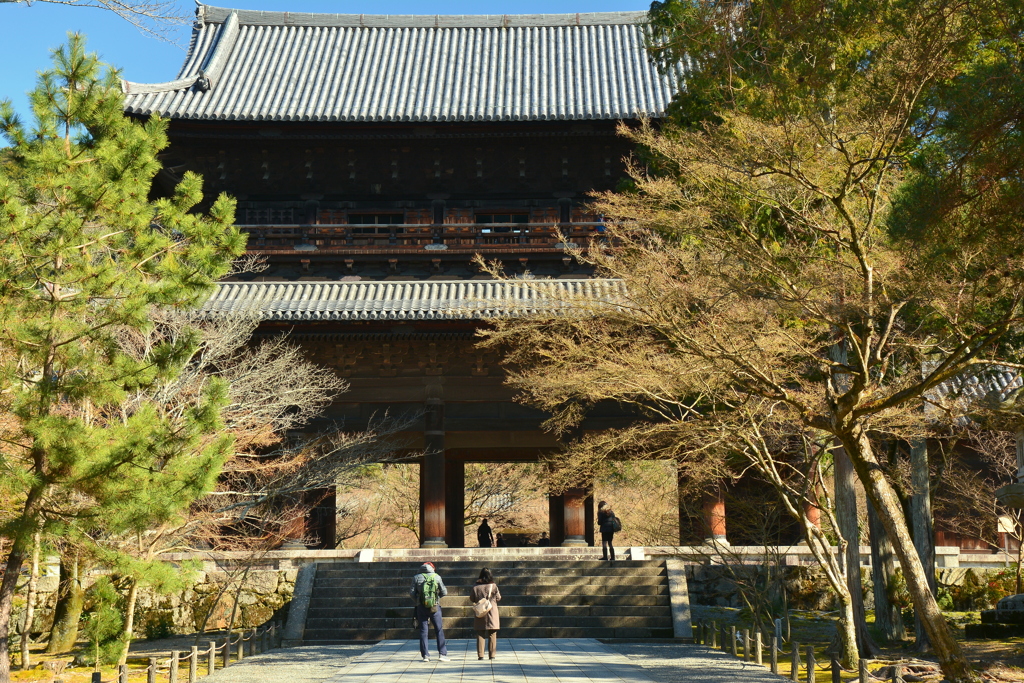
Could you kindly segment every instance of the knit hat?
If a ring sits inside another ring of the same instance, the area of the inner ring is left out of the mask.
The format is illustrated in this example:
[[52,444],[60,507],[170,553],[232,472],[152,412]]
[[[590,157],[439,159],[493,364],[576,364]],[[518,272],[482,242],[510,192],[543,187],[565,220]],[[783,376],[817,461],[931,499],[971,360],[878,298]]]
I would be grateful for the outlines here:
[[430,562],[426,562],[421,565],[421,569],[423,573],[429,573],[434,572],[434,564]]

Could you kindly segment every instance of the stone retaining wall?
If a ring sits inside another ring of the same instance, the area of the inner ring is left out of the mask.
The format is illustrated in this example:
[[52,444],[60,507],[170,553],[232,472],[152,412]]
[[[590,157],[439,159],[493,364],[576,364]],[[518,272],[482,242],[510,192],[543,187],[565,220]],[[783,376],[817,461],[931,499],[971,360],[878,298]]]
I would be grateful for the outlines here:
[[[144,588],[140,591],[136,609],[136,637],[146,637],[147,631],[164,635],[193,633],[202,626],[208,614],[206,630],[226,629],[237,599],[238,607],[234,621],[235,627],[254,627],[272,620],[285,621],[296,581],[297,569],[256,569],[248,572],[243,582],[240,571],[201,571],[196,573],[194,585],[182,592],[169,595],[161,595]],[[39,581],[32,633],[47,633],[52,625],[58,580],[58,576],[41,576]],[[20,633],[24,610],[25,588],[22,584],[18,589],[13,622],[14,630]],[[86,589],[94,581],[94,577],[87,577],[85,584]]]

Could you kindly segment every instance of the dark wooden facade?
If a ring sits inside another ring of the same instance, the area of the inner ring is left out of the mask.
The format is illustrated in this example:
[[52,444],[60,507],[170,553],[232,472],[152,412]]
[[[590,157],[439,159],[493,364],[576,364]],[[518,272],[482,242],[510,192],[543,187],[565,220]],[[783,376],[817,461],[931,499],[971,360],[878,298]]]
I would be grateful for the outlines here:
[[[604,236],[601,218],[586,208],[590,193],[616,188],[632,146],[615,131],[621,120],[635,120],[639,112],[657,115],[671,97],[674,80],[656,73],[643,55],[638,13],[477,17],[385,17],[259,13],[199,6],[196,34],[180,79],[162,85],[125,84],[128,112],[144,116],[156,110],[171,118],[170,140],[157,190],[168,192],[187,170],[202,174],[208,203],[222,191],[238,199],[237,222],[249,236],[248,250],[266,256],[268,270],[234,279],[256,283],[451,282],[485,279],[472,258],[500,259],[507,272],[557,279],[589,278],[591,272],[566,253],[563,239],[585,247]],[[462,517],[465,462],[534,461],[561,446],[541,425],[545,415],[516,403],[504,382],[499,353],[475,346],[474,333],[486,320],[451,320],[425,314],[397,317],[299,320],[266,313],[258,335],[289,333],[313,361],[333,369],[352,386],[329,410],[324,420],[358,430],[372,415],[414,413],[422,416],[409,448],[421,449],[421,541],[424,546],[465,545]],[[593,543],[593,506],[587,482],[551,500],[550,538],[567,546]],[[628,417],[612,410],[591,420],[590,428],[624,424]],[[371,34],[383,43],[361,52],[345,40],[361,41]],[[330,536],[323,505],[311,516],[320,533]],[[332,97],[355,104],[344,117],[325,103]],[[265,34],[294,50],[272,50],[260,42]],[[477,42],[458,42],[471,33]]]

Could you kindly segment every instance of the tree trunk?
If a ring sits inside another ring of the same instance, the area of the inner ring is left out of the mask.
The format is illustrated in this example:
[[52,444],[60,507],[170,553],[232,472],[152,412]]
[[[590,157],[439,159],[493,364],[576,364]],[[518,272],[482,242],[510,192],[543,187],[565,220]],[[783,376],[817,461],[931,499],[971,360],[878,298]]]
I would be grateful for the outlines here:
[[15,590],[25,558],[27,544],[22,537],[16,537],[9,552],[0,588],[0,683],[10,683],[10,670],[9,631]]
[[871,537],[872,563],[872,572],[874,591],[876,625],[888,642],[901,642],[907,637],[901,611],[889,601],[888,587],[895,574],[896,566],[892,545],[875,509],[874,504],[869,502],[868,507],[869,528]]
[[39,561],[41,538],[37,531],[33,536],[31,567],[26,599],[26,604],[21,637],[21,660],[20,665],[22,670],[28,670],[30,666],[30,659],[29,644],[34,617],[34,610],[39,574]]
[[961,649],[949,629],[929,588],[927,577],[910,535],[902,509],[893,489],[887,480],[874,453],[867,435],[860,425],[855,425],[840,436],[858,475],[865,487],[868,497],[875,505],[880,519],[888,534],[901,565],[915,609],[919,613],[945,677],[952,683],[974,683],[981,680],[971,669]]
[[126,603],[126,609],[124,629],[122,633],[123,649],[118,661],[118,665],[125,665],[127,659],[131,642],[133,637],[134,617],[134,612],[137,600],[138,590],[138,580],[131,580]]
[[839,527],[838,531],[847,542],[845,556],[840,556],[841,566],[845,568],[853,613],[853,622],[856,626],[858,653],[865,657],[876,657],[880,651],[867,629],[860,569],[860,550],[856,492],[856,475],[844,448],[838,445],[834,452],[834,477],[836,517]]
[[[911,443],[911,473],[912,485],[911,512],[914,544],[928,580],[928,585],[933,597],[936,592],[934,532],[930,498],[930,474],[926,439],[914,439]],[[916,648],[920,653],[929,650],[930,644],[926,630],[915,608],[915,624]]]
[[47,654],[55,654],[67,652],[73,649],[77,638],[79,622],[83,608],[84,592],[81,581],[79,557],[77,551],[71,559],[61,555],[60,566],[60,580],[58,590],[58,599],[55,607],[54,620],[47,649]]
[[[0,584],[0,683],[10,683],[11,668],[10,664],[10,641],[9,636],[14,594],[23,564],[31,543],[28,530],[39,530],[38,519],[40,502],[46,489],[43,485],[29,490],[20,518],[15,527],[18,531],[14,535]],[[41,459],[38,453],[34,453],[38,473]]]

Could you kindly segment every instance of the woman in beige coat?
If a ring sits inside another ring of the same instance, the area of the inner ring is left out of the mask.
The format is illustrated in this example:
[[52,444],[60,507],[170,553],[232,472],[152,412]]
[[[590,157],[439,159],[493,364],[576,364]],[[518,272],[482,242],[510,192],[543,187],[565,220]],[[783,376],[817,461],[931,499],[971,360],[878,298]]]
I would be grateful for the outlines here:
[[478,659],[483,661],[486,637],[490,660],[494,659],[496,652],[497,632],[500,627],[499,615],[497,602],[501,600],[500,592],[489,569],[484,567],[481,572],[478,580],[472,588],[469,599],[473,605],[486,597],[490,600],[492,607],[483,617],[475,617],[474,626],[476,633]]

